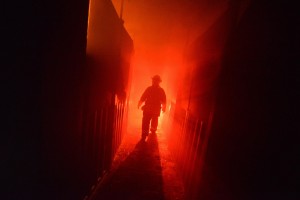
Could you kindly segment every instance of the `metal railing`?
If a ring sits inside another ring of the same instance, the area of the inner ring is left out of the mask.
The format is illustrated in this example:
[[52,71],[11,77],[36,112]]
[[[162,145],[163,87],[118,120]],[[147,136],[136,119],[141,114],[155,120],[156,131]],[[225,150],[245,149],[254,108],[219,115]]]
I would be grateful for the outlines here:
[[107,171],[109,171],[114,157],[121,143],[123,137],[124,131],[124,124],[127,117],[126,113],[127,113],[128,106],[125,101],[119,101],[115,95],[113,98],[112,104],[104,104],[102,105],[92,112],[85,114],[85,124],[82,136],[82,146],[81,150],[82,158],[85,166],[84,168],[89,170],[85,172],[86,174],[88,185],[96,185],[103,178]]

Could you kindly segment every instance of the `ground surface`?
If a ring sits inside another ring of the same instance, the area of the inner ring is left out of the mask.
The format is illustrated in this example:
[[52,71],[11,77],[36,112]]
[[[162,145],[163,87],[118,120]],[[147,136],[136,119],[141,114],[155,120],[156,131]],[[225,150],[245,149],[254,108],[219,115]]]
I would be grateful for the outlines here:
[[176,172],[175,164],[172,160],[167,148],[166,139],[163,134],[159,132],[156,134],[150,134],[145,143],[140,141],[140,135],[138,130],[134,130],[126,134],[114,161],[111,171],[107,177],[97,188],[93,196],[93,200],[140,200],[184,200],[184,191],[181,180]]

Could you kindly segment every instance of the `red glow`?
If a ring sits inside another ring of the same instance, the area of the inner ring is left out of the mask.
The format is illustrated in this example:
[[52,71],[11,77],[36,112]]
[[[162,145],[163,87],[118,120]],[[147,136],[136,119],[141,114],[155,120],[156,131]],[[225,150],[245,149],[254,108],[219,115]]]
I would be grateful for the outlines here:
[[[166,90],[168,107],[171,102],[175,103],[177,94],[179,88],[184,89],[183,82],[187,84],[190,80],[183,80],[191,77],[192,70],[200,63],[186,62],[187,56],[187,48],[193,43],[197,37],[205,32],[227,8],[227,1],[219,1],[219,3],[211,4],[204,3],[195,5],[191,3],[175,2],[170,3],[158,1],[124,1],[123,13],[124,25],[134,42],[135,55],[132,60],[131,69],[132,69],[131,80],[130,105],[129,112],[129,127],[141,127],[142,111],[137,109],[137,104],[139,99],[145,88],[151,84],[151,77],[158,73],[162,78],[161,86]],[[121,9],[121,1],[117,0],[112,1],[119,14]],[[160,122],[164,121],[163,114],[160,118]],[[202,52],[197,52],[200,56]]]
[[[165,89],[167,96],[167,104],[170,104],[170,100],[175,100],[176,95],[174,91],[177,91],[173,88],[175,80],[177,74],[175,70],[177,70],[175,65],[172,73],[168,71],[170,68],[167,63],[162,63],[164,62],[158,60],[155,64],[145,61],[147,59],[144,59],[145,55],[138,55],[140,54],[136,53],[133,59],[132,64],[132,82],[130,98],[130,107],[129,112],[130,110],[129,126],[134,127],[140,127],[141,125],[142,111],[137,109],[137,105],[140,98],[142,94],[147,87],[151,85],[151,77],[156,74],[161,75],[162,79],[161,87]],[[159,123],[160,125],[164,115],[163,113],[159,119]]]
[[[134,53],[130,63],[129,94],[128,129],[136,136],[141,136],[142,111],[138,109],[138,102],[145,89],[151,85],[151,76],[158,74],[162,79],[161,87],[165,90],[167,97],[167,111],[159,117],[158,136],[162,139],[166,139],[169,148],[173,153],[180,172],[185,178],[185,182],[190,183],[197,189],[201,181],[202,168],[205,157],[214,111],[214,93],[221,67],[222,55],[229,31],[234,23],[230,11],[227,0],[219,0],[212,3],[208,1],[200,3],[181,1],[163,1],[159,0],[147,1],[126,1],[112,0],[117,11],[121,10],[121,2],[124,2],[122,15],[124,22],[124,26],[132,39],[134,44]],[[105,39],[117,38],[116,27],[104,27],[100,30],[92,30],[88,35],[88,54],[96,57],[100,55],[109,59],[110,53],[114,50],[111,46],[117,42]],[[94,10],[92,2],[90,12],[98,13],[105,12],[105,9],[99,10]],[[91,17],[89,23],[92,28],[93,17]],[[98,38],[102,34],[102,41]]]

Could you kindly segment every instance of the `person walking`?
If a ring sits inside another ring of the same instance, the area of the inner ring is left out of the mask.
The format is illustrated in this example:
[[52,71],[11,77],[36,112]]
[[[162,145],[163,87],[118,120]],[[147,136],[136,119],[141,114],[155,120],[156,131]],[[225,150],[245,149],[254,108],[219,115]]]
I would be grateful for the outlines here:
[[[138,103],[138,110],[140,107],[143,111],[142,126],[142,136],[141,141],[145,141],[147,136],[149,135],[149,127],[151,127],[150,129],[151,133],[155,134],[157,129],[158,123],[158,118],[160,115],[161,109],[164,113],[166,109],[166,95],[164,89],[160,87],[161,79],[159,75],[156,75],[152,77],[152,85],[146,88],[146,89],[142,95]],[[141,106],[143,103],[145,104],[142,107]],[[150,124],[151,121],[151,126]]]

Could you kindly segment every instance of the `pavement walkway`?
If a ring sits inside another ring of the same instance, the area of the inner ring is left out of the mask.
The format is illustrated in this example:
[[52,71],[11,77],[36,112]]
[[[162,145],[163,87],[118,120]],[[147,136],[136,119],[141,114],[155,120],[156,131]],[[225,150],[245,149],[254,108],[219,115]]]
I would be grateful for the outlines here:
[[145,143],[140,140],[140,135],[138,130],[133,130],[126,134],[112,165],[112,169],[104,180],[97,186],[92,199],[95,200],[184,200],[184,191],[182,182],[176,171],[175,163],[173,162],[167,147],[166,139],[163,133],[150,134]]

